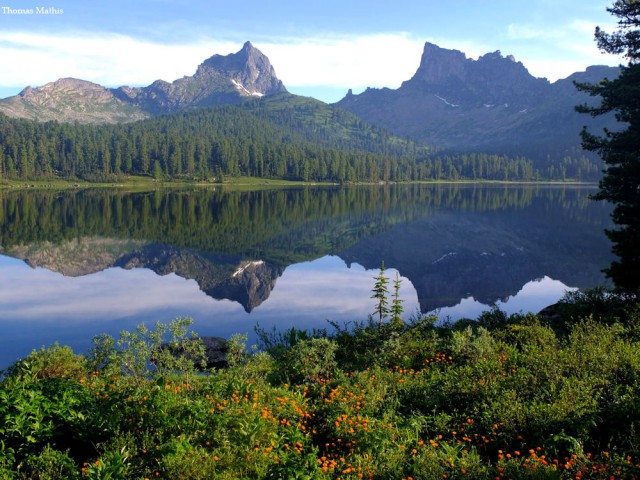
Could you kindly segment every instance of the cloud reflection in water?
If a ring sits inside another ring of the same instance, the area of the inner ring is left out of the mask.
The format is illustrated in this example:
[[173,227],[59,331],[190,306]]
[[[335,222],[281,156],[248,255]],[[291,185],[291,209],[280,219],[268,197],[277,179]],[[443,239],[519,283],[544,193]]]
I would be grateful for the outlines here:
[[[312,261],[289,266],[278,280],[269,298],[249,315],[240,304],[227,300],[215,300],[205,295],[194,280],[186,280],[174,274],[160,276],[149,270],[112,268],[82,277],[69,277],[41,268],[30,268],[23,261],[0,255],[0,324],[4,333],[0,342],[0,368],[4,368],[18,357],[28,354],[32,349],[57,342],[70,345],[78,352],[86,351],[93,336],[105,332],[114,335],[143,323],[167,322],[179,316],[191,316],[194,321],[194,329],[202,335],[230,336],[235,333],[249,333],[250,342],[254,341],[253,328],[258,323],[268,331],[272,328],[285,329],[294,326],[307,329],[328,327],[326,319],[340,323],[365,320],[374,309],[371,291],[377,271],[367,270],[355,263],[349,269],[339,257],[328,256]],[[560,298],[567,287],[560,282],[546,278],[526,284],[518,294],[498,305],[509,313],[529,310],[536,311]],[[453,320],[463,317],[475,317],[489,307],[467,297],[456,306],[440,309],[440,318],[448,316]],[[418,311],[417,293],[409,280],[402,277],[401,293],[407,318]],[[390,268],[385,272],[390,279],[395,278],[396,270]]]

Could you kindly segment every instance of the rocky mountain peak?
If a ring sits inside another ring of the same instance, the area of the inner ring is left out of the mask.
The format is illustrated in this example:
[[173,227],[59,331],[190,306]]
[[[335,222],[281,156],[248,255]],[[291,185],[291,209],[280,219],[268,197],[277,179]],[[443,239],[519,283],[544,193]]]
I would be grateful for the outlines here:
[[445,98],[450,105],[461,105],[506,104],[515,103],[525,106],[534,99],[541,86],[549,84],[546,80],[533,77],[524,66],[511,55],[504,57],[499,50],[485,54],[476,60],[467,57],[464,53],[457,50],[446,49],[427,42],[425,45],[420,64],[414,76],[403,84],[401,88],[426,92]]
[[42,100],[50,99],[54,95],[68,92],[72,92],[77,95],[82,94],[88,94],[100,97],[108,97],[109,93],[107,89],[97,84],[87,81],[68,77],[70,78],[62,78],[39,87],[35,87],[28,86],[19,93],[18,96],[25,99]]
[[457,150],[498,152],[502,154],[525,151],[536,158],[548,158],[548,152],[561,152],[560,155],[579,149],[579,131],[586,119],[574,112],[574,106],[587,101],[584,94],[575,90],[572,80],[580,80],[592,83],[604,77],[616,78],[618,70],[606,67],[589,67],[587,71],[553,83],[544,78],[537,78],[530,74],[524,65],[511,55],[504,56],[499,50],[482,55],[476,60],[467,57],[460,51],[443,48],[427,42],[424,47],[419,66],[412,78],[406,81],[397,89],[369,89],[357,95],[350,92],[337,104],[367,121],[401,136],[408,136],[431,145]]
[[200,65],[194,77],[199,78],[206,77],[212,74],[221,74],[230,79],[233,86],[241,96],[261,96],[287,92],[285,86],[277,77],[275,71],[268,58],[259,50],[247,41],[239,52],[226,55],[215,54]]
[[140,88],[121,87],[113,92],[117,97],[135,104],[145,111],[154,114],[160,114],[187,108],[236,103],[245,97],[258,97],[286,92],[284,85],[277,77],[269,59],[249,42],[246,42],[238,52],[226,55],[215,54],[199,65],[194,75],[181,78],[170,83],[159,79],[147,87]]
[[49,120],[86,123],[113,123],[140,120],[152,115],[161,114],[197,107],[236,103],[247,97],[258,97],[287,92],[286,88],[278,78],[268,58],[247,40],[238,52],[227,55],[214,55],[199,65],[194,75],[183,77],[172,82],[157,80],[147,87],[134,87],[124,86],[112,89],[87,81],[71,78],[63,78],[39,87],[27,87],[18,95],[0,100],[0,111],[10,116],[44,121]]
[[466,65],[469,61],[463,52],[442,48],[426,41],[419,66],[415,74],[409,82],[419,82],[429,84],[440,84],[455,79],[461,80],[464,79]]

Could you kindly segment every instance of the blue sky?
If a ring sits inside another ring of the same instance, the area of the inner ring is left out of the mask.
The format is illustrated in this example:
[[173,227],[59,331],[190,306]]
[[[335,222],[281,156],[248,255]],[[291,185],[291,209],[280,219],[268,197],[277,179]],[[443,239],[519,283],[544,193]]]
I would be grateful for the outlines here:
[[[36,8],[42,4],[24,0],[12,0],[0,6],[0,97],[14,95],[27,85],[37,86],[64,77],[76,77],[113,87],[122,85],[141,86],[160,78],[169,81],[194,73],[198,64],[212,55],[236,52],[247,39],[269,57],[278,76],[292,93],[312,96],[328,102],[338,101],[350,87],[357,93],[368,86],[396,88],[412,76],[419,64],[424,43],[428,41],[445,48],[461,50],[470,58],[498,50],[521,61],[533,75],[554,81],[594,64],[617,65],[621,60],[598,51],[593,40],[595,25],[612,31],[616,21],[605,9],[613,2],[600,0],[396,0],[329,0],[263,1],[115,0],[55,0],[44,5],[56,10],[58,14],[36,14]],[[20,14],[11,12],[31,9],[35,14]]]

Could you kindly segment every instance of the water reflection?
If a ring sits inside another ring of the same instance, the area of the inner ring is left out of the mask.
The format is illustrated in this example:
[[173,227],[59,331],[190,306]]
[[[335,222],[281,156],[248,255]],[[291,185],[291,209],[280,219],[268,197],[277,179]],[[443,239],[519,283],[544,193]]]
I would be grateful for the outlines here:
[[430,313],[436,315],[443,321],[449,320],[454,321],[463,318],[475,319],[482,313],[496,307],[508,314],[536,312],[562,298],[566,292],[574,291],[576,287],[570,287],[561,282],[545,276],[541,279],[531,281],[524,285],[520,291],[514,295],[490,305],[481,303],[472,297],[463,298],[457,305],[437,309]]
[[[0,313],[4,334],[0,339],[0,364],[5,366],[18,356],[25,356],[34,347],[51,344],[55,340],[83,351],[87,349],[93,336],[105,331],[114,335],[123,330],[135,328],[139,323],[152,323],[186,315],[194,318],[196,331],[204,335],[230,336],[235,333],[248,333],[253,340],[253,328],[257,323],[266,328],[328,328],[327,320],[345,322],[364,319],[374,310],[370,292],[373,277],[376,273],[355,265],[348,269],[339,257],[331,256],[290,266],[278,281],[278,286],[265,304],[250,314],[238,303],[230,300],[216,300],[203,293],[194,280],[186,280],[174,274],[161,276],[148,269],[128,270],[113,268],[81,277],[69,277],[41,268],[31,268],[23,262],[0,255],[0,268],[4,274],[0,278]],[[408,279],[404,278],[401,293],[408,311],[415,312],[418,306],[416,294]],[[389,275],[395,275],[395,270],[389,269]]]
[[0,192],[0,272],[0,322],[5,334],[0,341],[0,368],[40,345],[47,345],[56,340],[84,350],[94,334],[129,329],[142,322],[168,321],[177,316],[192,315],[201,334],[226,336],[239,332],[251,332],[254,325],[309,328],[326,326],[326,319],[340,322],[364,320],[374,309],[370,290],[382,260],[392,277],[397,270],[403,279],[402,294],[408,314],[439,309],[441,316],[472,317],[494,302],[508,311],[535,311],[557,300],[567,287],[589,287],[604,281],[599,270],[610,262],[609,244],[602,232],[609,223],[607,206],[588,200],[589,189],[536,187],[416,185],[390,187],[274,190],[257,192],[167,191],[128,193],[113,191],[47,192]]

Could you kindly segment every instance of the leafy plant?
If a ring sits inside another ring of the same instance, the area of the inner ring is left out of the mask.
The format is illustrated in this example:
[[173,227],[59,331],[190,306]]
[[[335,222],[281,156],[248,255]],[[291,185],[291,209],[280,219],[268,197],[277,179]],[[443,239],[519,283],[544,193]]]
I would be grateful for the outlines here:
[[153,330],[148,329],[145,325],[139,325],[135,331],[124,331],[120,333],[119,339],[115,342],[109,335],[100,335],[94,338],[94,347],[91,351],[90,365],[97,369],[101,367],[111,372],[120,371],[140,383],[153,375],[162,375],[172,372],[193,372],[198,368],[204,368],[206,364],[204,345],[194,332],[188,333],[188,327],[194,322],[189,317],[180,317],[167,324],[157,322]]

